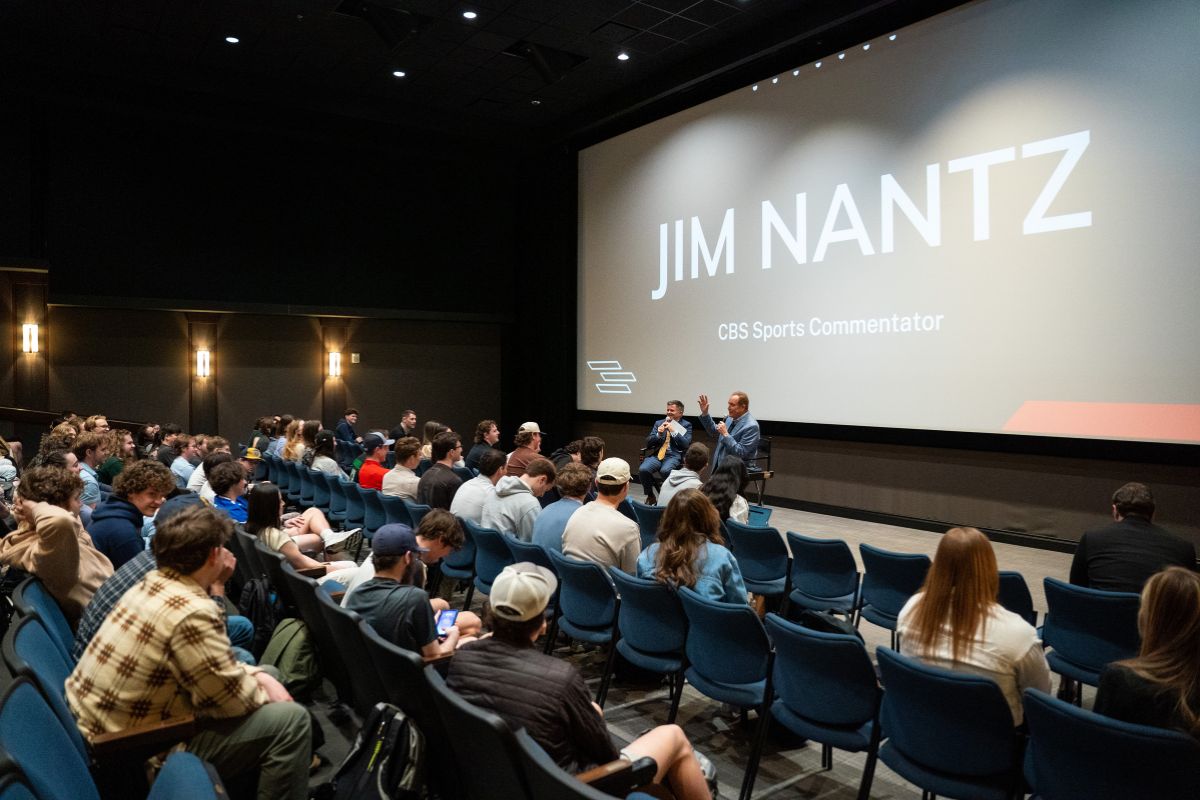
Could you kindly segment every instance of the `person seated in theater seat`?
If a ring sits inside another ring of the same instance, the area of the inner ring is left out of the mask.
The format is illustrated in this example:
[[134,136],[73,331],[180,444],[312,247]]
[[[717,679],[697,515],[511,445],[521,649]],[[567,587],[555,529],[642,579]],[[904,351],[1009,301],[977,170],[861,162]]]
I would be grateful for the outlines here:
[[903,606],[897,622],[901,653],[942,668],[976,674],[996,682],[1007,701],[1016,727],[1024,721],[1020,693],[1026,688],[1050,691],[1050,672],[1036,631],[1027,621],[998,604],[999,576],[995,555],[989,539],[976,528],[955,527],[942,536],[922,589]]
[[99,504],[101,497],[100,486],[97,469],[108,458],[107,438],[99,432],[84,432],[75,439],[72,446],[72,452],[75,456],[79,467],[79,476],[85,485],[81,498],[83,504],[93,509]]
[[481,524],[484,507],[496,496],[496,485],[505,474],[505,453],[490,447],[487,452],[483,453],[478,462],[479,475],[463,483],[455,494],[449,512],[460,518],[469,520],[477,524]]
[[744,462],[737,456],[727,455],[713,469],[708,480],[702,485],[701,490],[715,505],[722,521],[733,518],[736,522],[747,523],[750,505],[743,495],[747,481],[747,473]]
[[156,459],[146,459],[129,466],[117,476],[112,495],[95,510],[88,529],[96,548],[106,555],[116,569],[145,549],[142,531],[146,518],[153,517],[165,500],[177,487],[172,473]]
[[370,489],[381,490],[383,480],[389,471],[382,465],[386,458],[386,452],[388,447],[394,444],[393,440],[385,438],[381,432],[370,432],[363,439],[362,445],[364,449],[363,460],[357,474],[357,480],[360,486]]
[[510,534],[523,541],[532,541],[534,524],[542,509],[538,500],[554,483],[556,472],[552,462],[542,456],[529,461],[520,477],[505,476],[496,484],[496,497],[489,500],[484,507],[481,522],[483,527]]
[[172,422],[162,425],[157,433],[160,444],[155,452],[155,458],[166,467],[170,468],[178,454],[175,445],[176,440],[182,435],[182,427]]
[[719,516],[713,503],[697,489],[687,489],[675,494],[662,517],[656,541],[640,554],[637,564],[637,576],[676,587],[685,586],[710,599],[730,603],[746,603],[748,598],[737,560],[726,546],[722,536]]
[[338,464],[336,460],[336,442],[335,435],[329,431],[320,431],[315,435],[313,447],[305,452],[301,462],[307,467],[334,477],[348,480],[348,477]]
[[410,436],[396,441],[394,446],[395,466],[384,475],[381,484],[381,493],[416,502],[420,479],[414,472],[420,461],[421,444],[419,440]]
[[175,438],[173,446],[176,455],[171,464],[170,469],[175,478],[176,484],[179,488],[186,488],[188,483],[195,468],[191,461],[198,454],[197,437],[182,433]]
[[700,475],[707,466],[709,461],[709,450],[703,443],[693,443],[687,449],[684,455],[682,468],[674,469],[663,483],[657,499],[657,505],[666,508],[675,493],[690,488],[699,489],[703,483]]
[[1153,522],[1156,506],[1150,487],[1142,483],[1130,482],[1117,489],[1111,497],[1112,524],[1084,533],[1079,542],[1071,565],[1070,583],[1103,590],[1139,593],[1150,576],[1169,566],[1196,569],[1196,550],[1193,544],[1175,536]]
[[189,491],[200,493],[207,480],[207,469],[210,462],[210,457],[218,453],[231,454],[231,448],[227,439],[219,436],[208,436],[205,440],[205,452],[199,465],[197,465],[187,483],[186,487]]
[[630,480],[629,464],[622,459],[613,457],[600,462],[596,472],[597,498],[574,513],[567,522],[562,538],[562,553],[568,557],[598,563],[606,567],[614,566],[630,574],[635,574],[637,561],[640,551],[640,533],[637,523],[625,516],[617,509],[627,498]]
[[345,604],[346,608],[356,611],[384,638],[402,648],[430,657],[453,652],[462,640],[460,628],[456,625],[449,627],[444,638],[438,636],[433,607],[425,590],[414,585],[414,574],[423,568],[419,556],[426,551],[409,527],[401,524],[389,524],[381,527],[372,540],[372,552],[375,576],[357,587]]
[[675,797],[686,800],[712,797],[704,769],[712,770],[705,758],[705,769],[680,726],[672,724],[654,727],[618,751],[609,735],[600,706],[595,704],[578,668],[570,662],[541,653],[532,645],[546,631],[545,609],[558,584],[552,571],[526,561],[506,567],[495,580],[490,598],[492,636],[461,646],[449,666],[446,684],[470,702],[499,714],[513,729],[524,728],[559,766],[574,773],[620,758],[653,758],[657,766],[654,782],[667,784]]
[[296,570],[323,567],[327,573],[356,568],[356,564],[353,560],[320,562],[304,554],[303,550],[331,555],[335,552],[356,549],[361,538],[360,529],[333,532],[320,509],[312,508],[284,522],[282,518],[284,502],[277,485],[261,482],[251,489],[248,496],[246,532],[258,537],[270,548],[282,554]]
[[417,495],[418,502],[436,508],[449,509],[455,494],[462,483],[462,479],[453,470],[455,463],[461,459],[462,451],[461,438],[450,430],[437,434],[432,443],[431,455],[433,462],[430,467],[419,479]]
[[215,465],[208,482],[214,493],[213,506],[230,517],[235,523],[245,523],[247,519],[247,501],[245,494],[247,483],[245,471],[241,464],[230,461]]
[[435,420],[428,420],[423,427],[423,439],[420,453],[423,460],[432,460],[432,444],[437,435],[444,433],[450,430],[448,426]]
[[583,505],[586,494],[593,481],[593,472],[582,464],[569,462],[557,472],[555,483],[560,499],[543,508],[534,524],[532,541],[545,549],[551,549],[562,552],[562,543],[563,533],[570,519]]
[[107,443],[108,456],[97,469],[97,478],[101,484],[111,486],[114,482],[117,475],[127,466],[137,460],[133,437],[130,431],[123,429],[116,429],[105,434]]
[[493,449],[500,436],[497,423],[489,418],[479,422],[474,436],[474,444],[464,459],[464,465],[479,474],[479,461],[483,454]]
[[524,474],[525,468],[539,454],[542,441],[542,432],[537,422],[525,422],[520,426],[514,439],[515,449],[509,453],[507,462],[506,477],[518,477]]
[[76,514],[81,506],[82,481],[78,476],[61,467],[42,466],[26,469],[16,490],[12,512],[19,527],[0,540],[0,563],[36,575],[59,605],[71,626],[77,626],[84,609],[97,589],[113,572],[112,562],[95,547]]
[[1178,730],[1200,739],[1200,589],[1200,574],[1181,567],[1169,567],[1149,578],[1142,592],[1138,622],[1141,644],[1138,657],[1109,664],[1101,675],[1093,711],[1127,722]]

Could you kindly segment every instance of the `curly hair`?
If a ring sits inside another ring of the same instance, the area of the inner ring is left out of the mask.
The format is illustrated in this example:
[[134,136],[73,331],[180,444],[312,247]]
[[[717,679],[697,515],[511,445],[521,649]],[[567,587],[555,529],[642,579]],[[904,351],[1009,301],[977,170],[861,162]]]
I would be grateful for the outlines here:
[[37,466],[24,471],[17,489],[17,495],[22,499],[34,502],[46,502],[66,509],[71,500],[83,491],[83,483],[78,475],[60,467],[50,466]]
[[134,494],[150,489],[155,489],[165,496],[171,493],[176,485],[174,477],[168,468],[156,460],[146,459],[129,465],[114,479],[113,494],[122,499],[127,499],[129,495]]

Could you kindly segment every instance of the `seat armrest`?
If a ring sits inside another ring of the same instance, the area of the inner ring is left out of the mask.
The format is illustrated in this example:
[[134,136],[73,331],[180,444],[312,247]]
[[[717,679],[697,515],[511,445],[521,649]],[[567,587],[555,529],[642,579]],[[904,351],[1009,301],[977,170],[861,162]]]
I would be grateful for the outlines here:
[[453,658],[454,654],[452,651],[448,653],[442,653],[432,656],[422,656],[423,664],[437,666],[444,663],[448,663]]
[[306,568],[297,570],[298,574],[315,579],[317,578],[324,577],[327,573],[327,568],[323,567],[318,567]]
[[346,594],[346,591],[339,591],[335,592],[331,592],[329,593],[332,600],[333,600],[340,605]]
[[196,732],[196,718],[192,715],[186,716],[94,736],[90,742],[91,753],[98,762],[117,756],[141,751],[147,757],[167,749],[174,744],[191,738]]
[[619,797],[623,797],[637,787],[652,783],[658,769],[656,761],[650,757],[642,757],[633,762],[623,759],[617,759],[576,775],[577,779],[604,793]]

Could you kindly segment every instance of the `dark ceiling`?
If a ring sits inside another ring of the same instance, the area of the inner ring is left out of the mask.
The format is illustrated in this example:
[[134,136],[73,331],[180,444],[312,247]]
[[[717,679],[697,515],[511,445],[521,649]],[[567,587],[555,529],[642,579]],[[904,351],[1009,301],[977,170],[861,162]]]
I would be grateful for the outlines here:
[[102,100],[111,93],[153,98],[205,95],[227,101],[404,125],[408,129],[499,141],[551,141],[594,137],[606,129],[630,127],[638,115],[654,115],[673,102],[680,107],[843,47],[957,4],[946,0],[348,0],[3,0],[0,4],[0,30],[4,31],[0,81],[12,88]]

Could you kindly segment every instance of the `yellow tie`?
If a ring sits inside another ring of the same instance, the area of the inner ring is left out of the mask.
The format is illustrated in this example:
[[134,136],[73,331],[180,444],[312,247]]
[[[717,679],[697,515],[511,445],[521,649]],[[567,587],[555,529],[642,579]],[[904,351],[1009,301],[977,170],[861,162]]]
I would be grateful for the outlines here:
[[666,432],[664,441],[658,452],[657,457],[661,463],[665,458],[669,449],[671,433],[669,427]]

